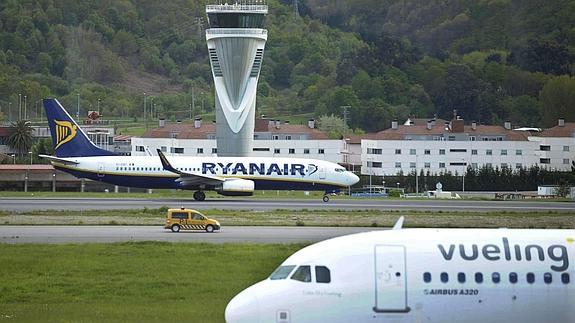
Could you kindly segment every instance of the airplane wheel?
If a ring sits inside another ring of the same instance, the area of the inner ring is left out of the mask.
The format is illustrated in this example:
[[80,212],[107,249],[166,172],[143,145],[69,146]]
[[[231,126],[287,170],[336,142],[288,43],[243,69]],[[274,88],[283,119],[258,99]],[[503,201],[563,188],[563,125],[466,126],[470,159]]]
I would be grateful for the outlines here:
[[204,201],[205,199],[205,193],[201,191],[196,191],[193,196],[196,201]]
[[325,202],[329,202],[329,196],[328,195],[324,195],[322,199],[324,203]]
[[177,233],[178,232],[180,231],[180,226],[176,224],[172,226],[171,229],[172,231]]
[[205,229],[206,231],[206,232],[210,233],[214,232],[214,227],[211,225],[207,225]]

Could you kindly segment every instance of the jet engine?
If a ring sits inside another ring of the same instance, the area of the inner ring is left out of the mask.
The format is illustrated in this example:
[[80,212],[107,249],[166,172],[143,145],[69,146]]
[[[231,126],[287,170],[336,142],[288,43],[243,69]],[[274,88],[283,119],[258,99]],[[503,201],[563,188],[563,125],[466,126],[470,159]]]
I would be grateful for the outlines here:
[[249,196],[253,195],[255,184],[252,180],[238,179],[228,179],[222,183],[221,187],[216,190],[218,194],[226,196]]

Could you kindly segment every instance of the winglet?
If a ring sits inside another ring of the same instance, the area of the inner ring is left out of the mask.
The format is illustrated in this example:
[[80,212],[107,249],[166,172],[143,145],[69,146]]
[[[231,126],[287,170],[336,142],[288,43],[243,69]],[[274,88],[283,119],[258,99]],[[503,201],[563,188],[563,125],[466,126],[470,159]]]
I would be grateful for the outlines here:
[[401,230],[403,225],[404,220],[404,216],[401,216],[397,221],[393,227],[392,230]]
[[159,148],[158,150],[157,148],[158,157],[159,155],[164,170],[172,172],[178,174],[182,175],[182,172],[173,167],[169,162],[166,157]]

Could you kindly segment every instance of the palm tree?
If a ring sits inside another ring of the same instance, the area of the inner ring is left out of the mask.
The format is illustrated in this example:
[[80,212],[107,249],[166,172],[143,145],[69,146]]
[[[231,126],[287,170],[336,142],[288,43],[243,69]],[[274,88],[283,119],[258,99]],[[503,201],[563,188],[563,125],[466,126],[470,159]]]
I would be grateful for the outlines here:
[[32,145],[33,138],[32,134],[33,130],[29,121],[27,120],[19,120],[11,124],[9,132],[10,134],[7,139],[8,146],[17,151],[22,159],[23,155],[29,151]]

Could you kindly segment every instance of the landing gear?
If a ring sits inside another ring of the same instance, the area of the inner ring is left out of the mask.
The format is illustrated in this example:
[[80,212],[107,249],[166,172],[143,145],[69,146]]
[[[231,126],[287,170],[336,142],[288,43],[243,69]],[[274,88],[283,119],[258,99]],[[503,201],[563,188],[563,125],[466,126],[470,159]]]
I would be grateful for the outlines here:
[[194,191],[193,198],[197,201],[204,201],[205,199],[205,193],[202,191],[196,191],[195,193]]
[[327,195],[324,195],[322,199],[324,203],[325,201],[326,203],[329,202],[329,195],[325,194]]

